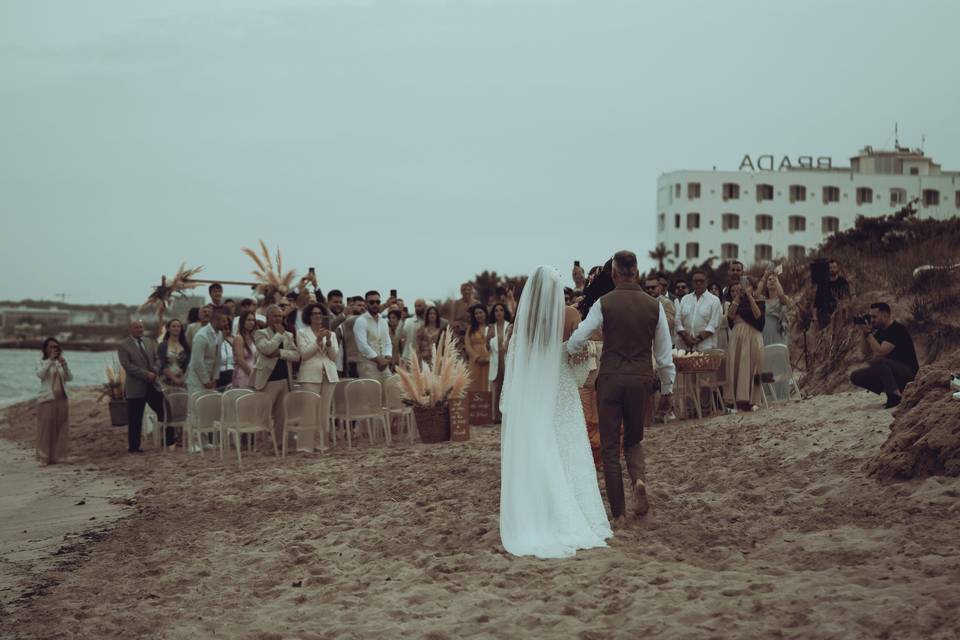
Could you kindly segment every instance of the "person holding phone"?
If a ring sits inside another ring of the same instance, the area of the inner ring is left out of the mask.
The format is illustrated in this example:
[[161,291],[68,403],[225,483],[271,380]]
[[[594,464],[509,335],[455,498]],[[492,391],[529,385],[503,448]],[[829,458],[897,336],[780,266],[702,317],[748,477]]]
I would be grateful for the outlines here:
[[[339,380],[336,363],[339,356],[339,344],[336,336],[330,329],[329,316],[324,306],[318,303],[307,305],[303,312],[303,323],[307,326],[298,332],[296,341],[301,360],[298,379],[304,390],[318,394],[320,398],[318,429],[326,429],[328,425],[333,396],[334,387]],[[310,432],[305,432],[298,435],[298,450],[315,451],[315,434]]]
[[731,303],[725,319],[731,329],[727,351],[726,369],[727,373],[727,387],[731,390],[737,409],[749,411],[760,404],[762,393],[758,376],[763,366],[763,340],[762,331],[765,323],[764,310],[764,301],[755,299],[755,281],[751,278],[745,275],[746,287],[737,282],[730,286]]
[[41,384],[41,390],[37,399],[37,427],[36,456],[45,464],[54,464],[66,457],[68,448],[69,407],[65,384],[73,379],[72,374],[62,352],[60,342],[51,336],[44,341],[42,349],[42,356],[36,368],[36,372]]

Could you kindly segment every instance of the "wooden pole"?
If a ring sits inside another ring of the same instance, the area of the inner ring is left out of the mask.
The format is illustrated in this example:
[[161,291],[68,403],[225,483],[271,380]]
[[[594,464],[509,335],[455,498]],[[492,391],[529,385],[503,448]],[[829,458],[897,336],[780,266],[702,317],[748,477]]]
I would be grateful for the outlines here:
[[208,284],[212,284],[216,283],[224,285],[258,286],[262,283],[255,282],[237,281],[227,280],[201,279],[188,278],[183,281],[187,283]]

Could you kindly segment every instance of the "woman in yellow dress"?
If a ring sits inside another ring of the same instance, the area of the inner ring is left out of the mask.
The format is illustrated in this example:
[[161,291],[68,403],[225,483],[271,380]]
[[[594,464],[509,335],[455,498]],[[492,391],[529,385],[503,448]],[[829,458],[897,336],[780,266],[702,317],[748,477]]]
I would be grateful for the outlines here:
[[483,305],[478,304],[469,308],[470,326],[465,337],[465,344],[471,375],[470,391],[488,391],[488,380],[490,353],[487,341],[487,312]]

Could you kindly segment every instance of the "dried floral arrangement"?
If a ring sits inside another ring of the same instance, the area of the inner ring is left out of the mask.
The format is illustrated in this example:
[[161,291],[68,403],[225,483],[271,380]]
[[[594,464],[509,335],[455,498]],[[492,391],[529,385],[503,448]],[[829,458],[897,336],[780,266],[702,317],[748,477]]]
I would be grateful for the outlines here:
[[451,399],[461,399],[465,397],[471,381],[469,368],[460,356],[452,332],[444,331],[439,346],[433,349],[432,364],[422,363],[414,352],[410,368],[401,366],[396,370],[400,377],[400,384],[406,403],[425,408],[444,407]]
[[155,287],[146,301],[139,307],[140,311],[153,307],[158,319],[158,326],[163,328],[163,321],[165,313],[174,295],[185,296],[185,291],[199,286],[200,284],[189,280],[202,270],[203,266],[187,269],[184,262],[180,267],[172,280],[168,284],[166,276],[162,276],[160,285]]
[[260,256],[252,249],[243,246],[242,251],[252,259],[257,268],[251,272],[255,276],[258,283],[256,287],[257,292],[264,296],[269,302],[273,302],[278,294],[285,294],[290,291],[295,277],[293,268],[284,272],[281,253],[278,247],[275,259],[272,258],[264,242],[259,240],[261,252]]
[[126,376],[125,371],[115,358],[112,365],[107,365],[105,370],[106,376],[106,382],[101,385],[101,392],[98,398],[98,402],[105,397],[109,397],[112,400],[120,400],[124,399],[124,387]]

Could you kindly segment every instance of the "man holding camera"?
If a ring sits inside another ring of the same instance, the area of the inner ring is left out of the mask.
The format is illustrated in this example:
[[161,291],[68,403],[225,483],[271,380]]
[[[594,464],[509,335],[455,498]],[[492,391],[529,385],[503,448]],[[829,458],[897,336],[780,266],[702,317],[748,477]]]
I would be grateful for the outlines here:
[[919,368],[913,341],[906,327],[891,318],[891,310],[888,304],[880,302],[870,305],[870,313],[853,319],[864,336],[864,354],[871,359],[868,366],[852,372],[850,376],[851,383],[858,387],[864,388],[878,394],[884,392],[887,397],[885,408],[895,408],[901,401],[901,393],[907,383],[913,381]]

